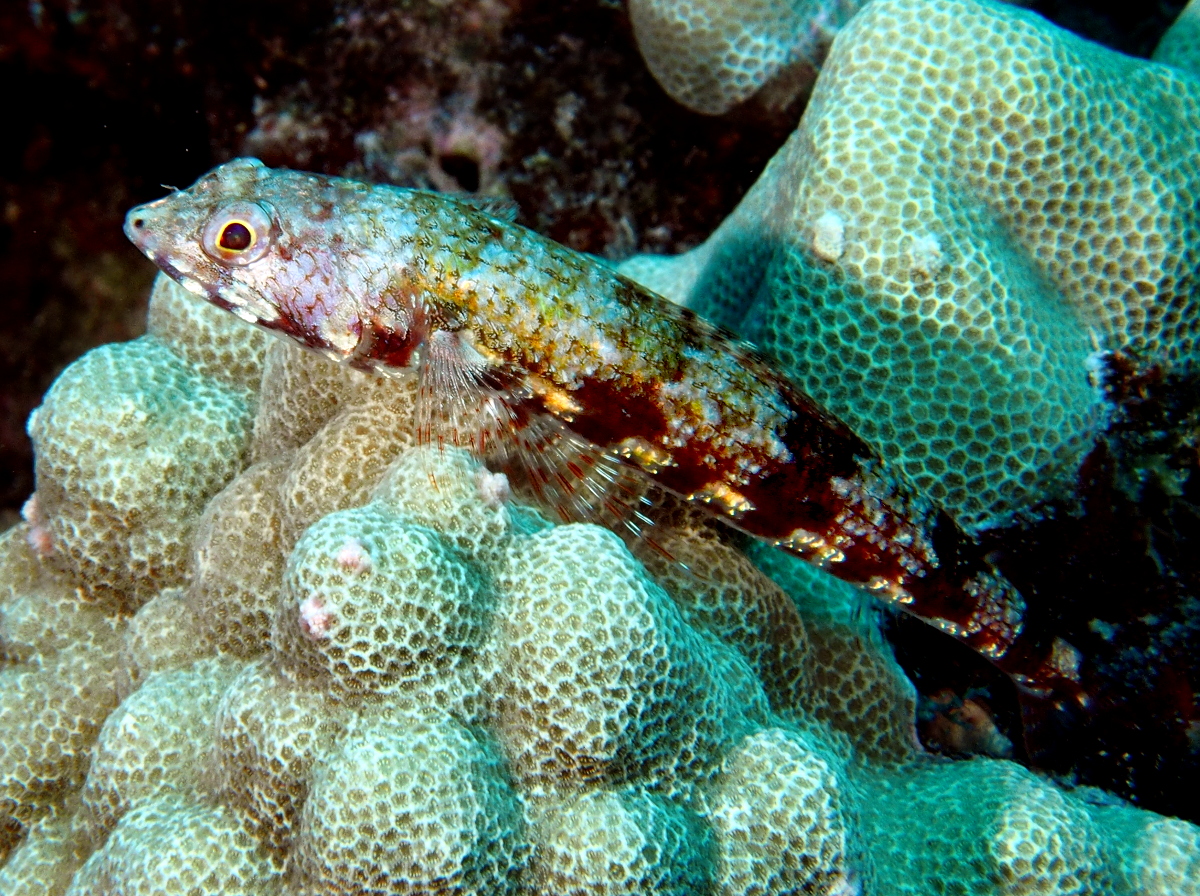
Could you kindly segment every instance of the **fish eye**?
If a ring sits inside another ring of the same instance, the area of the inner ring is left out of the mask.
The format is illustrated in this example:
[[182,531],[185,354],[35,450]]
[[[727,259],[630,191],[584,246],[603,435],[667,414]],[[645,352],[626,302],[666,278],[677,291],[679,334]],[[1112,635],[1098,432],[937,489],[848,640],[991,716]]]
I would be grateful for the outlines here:
[[257,203],[247,202],[228,203],[219,208],[203,229],[202,242],[205,252],[216,260],[229,265],[246,265],[264,256],[271,245],[274,235],[271,216],[267,209]]
[[223,225],[217,243],[220,248],[232,252],[243,252],[249,250],[257,239],[257,235],[250,225],[243,221],[233,220]]

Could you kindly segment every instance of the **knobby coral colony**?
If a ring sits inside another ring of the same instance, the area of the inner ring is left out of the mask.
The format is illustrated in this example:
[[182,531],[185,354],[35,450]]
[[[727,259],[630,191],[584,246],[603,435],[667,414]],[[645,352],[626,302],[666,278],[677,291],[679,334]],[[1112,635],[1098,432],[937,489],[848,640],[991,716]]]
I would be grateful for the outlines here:
[[[478,446],[511,439],[565,519],[587,514],[599,486],[588,478],[620,478],[613,465],[632,470],[750,534],[871,591],[958,638],[1010,673],[1027,692],[1043,698],[1071,684],[1075,664],[1068,647],[1025,623],[1023,599],[956,524],[889,471],[869,446],[761,360],[693,315],[596,262],[448,196],[265,167],[255,159],[238,159],[210,172],[190,188],[130,211],[125,232],[157,265],[194,293],[244,318],[361,369],[386,371],[417,364],[421,370],[421,438]],[[570,451],[580,459],[560,465]]]
[[404,894],[777,894],[1080,893],[1191,896],[1200,892],[1200,829],[1084,791],[1071,793],[1005,759],[946,760],[921,751],[914,739],[915,692],[858,606],[860,592],[779,551],[750,546],[770,579],[699,513],[680,505],[658,531],[664,548],[703,577],[647,551],[639,562],[612,532],[590,524],[554,525],[464,450],[415,446],[416,377],[367,375],[265,334],[194,298],[164,275],[155,283],[146,337],[94,350],[65,370],[31,420],[39,486],[24,523],[0,537],[0,849],[12,850],[0,871],[4,896],[169,896],[199,892],[236,896]]
[[[962,0],[875,0],[839,33],[798,128],[739,206],[705,244],[682,256],[633,258],[618,268],[647,286],[753,341],[799,386],[903,471],[922,493],[992,548],[1003,570],[1030,601],[1027,610],[1079,651],[1087,707],[1072,700],[1026,706],[1047,712],[1037,738],[1037,760],[1127,793],[1172,792],[1180,775],[1195,776],[1195,529],[1194,398],[1198,349],[1196,205],[1189,201],[1200,181],[1194,135],[1200,123],[1193,13],[1182,17],[1151,62],[1108,51],[1005,4]],[[1145,364],[1182,387],[1164,404],[1165,387],[1130,406],[1123,368]],[[688,39],[703,45],[712,17],[678,17],[677,52],[659,56],[658,65],[684,65]],[[913,654],[935,652],[929,639],[909,633]],[[735,82],[740,71],[735,53],[727,77]]]

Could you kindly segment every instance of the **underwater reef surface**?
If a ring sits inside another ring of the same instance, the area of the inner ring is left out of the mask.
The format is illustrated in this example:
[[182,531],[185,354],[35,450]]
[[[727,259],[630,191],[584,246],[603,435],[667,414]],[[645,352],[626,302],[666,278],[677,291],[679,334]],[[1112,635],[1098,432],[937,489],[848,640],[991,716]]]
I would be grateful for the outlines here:
[[[147,336],[95,349],[63,371],[30,423],[38,458],[38,489],[23,522],[0,537],[0,623],[5,663],[0,672],[0,886],[5,894],[235,894],[482,893],[785,893],[850,894],[1015,893],[1187,894],[1200,892],[1200,830],[1087,787],[1067,789],[1004,758],[951,759],[925,751],[914,738],[918,696],[879,633],[877,613],[859,592],[776,550],[751,551],[761,570],[706,518],[681,507],[659,533],[675,562],[591,524],[553,524],[510,482],[464,451],[415,446],[415,377],[371,377],[269,336],[187,294],[164,275],[154,285]],[[1002,737],[978,746],[1004,752]]]
[[[1081,694],[1037,708],[1025,700],[1022,731],[1004,725],[1034,763],[1175,813],[1193,813],[1177,785],[1197,779],[1196,659],[1197,282],[1195,191],[1197,187],[1197,87],[1193,71],[1194,19],[1189,11],[1163,42],[1152,65],[1080,40],[1024,11],[996,3],[874,2],[847,24],[830,52],[799,127],[729,219],[701,247],[679,256],[637,256],[621,264],[621,271],[751,340],[823,406],[847,422],[965,528],[974,532],[1028,601],[1026,626],[1073,649]],[[946,674],[936,640],[898,620],[895,631],[903,660],[934,709]],[[955,700],[980,687],[1001,713],[1012,689],[988,685],[986,670],[974,685],[959,671]]]
[[[158,285],[147,338],[87,355],[61,379],[30,426],[38,438],[38,495],[5,543],[0,636],[5,662],[3,838],[12,853],[0,892],[62,892],[85,859],[75,892],[114,892],[133,876],[174,886],[222,868],[218,892],[274,892],[282,872],[306,892],[350,892],[364,874],[451,875],[463,891],[532,885],[560,893],[591,873],[570,845],[612,830],[608,888],[638,884],[662,892],[806,886],[815,893],[921,892],[950,883],[971,891],[1189,892],[1196,887],[1195,828],[1130,808],[1113,793],[1160,812],[1195,819],[1198,548],[1196,402],[1186,287],[1171,322],[1142,313],[1155,333],[1128,349],[1126,323],[1097,315],[1080,359],[1077,333],[1062,343],[1083,411],[1062,400],[1068,457],[1012,475],[1028,494],[994,518],[980,513],[977,533],[1041,617],[1078,651],[1087,706],[1050,711],[1027,749],[1010,682],[927,627],[882,619],[916,696],[859,598],[755,553],[785,589],[776,595],[719,536],[693,520],[678,535],[714,574],[708,593],[591,529],[552,526],[514,505],[490,506],[497,489],[477,467],[457,481],[458,516],[482,505],[502,523],[505,561],[397,495],[411,438],[406,400],[232,328]],[[64,117],[29,111],[8,153],[4,271],[37,331],[5,346],[5,398],[19,420],[54,371],[87,344],[134,335],[149,275],[103,223],[166,183],[185,184],[214,160],[252,150],[273,162],[443,189],[469,188],[517,200],[522,221],[577,248],[612,257],[696,246],[734,205],[796,122],[803,96],[779,107],[754,100],[715,120],[680,110],[648,80],[623,11],[615,6],[304,4],[249,6],[234,54],[223,31],[169,4],[95,10],[35,3],[15,17],[2,71],[47,74],[45,89],[90,99],[96,143],[71,143]],[[1077,43],[1043,26],[1034,39],[1057,65],[1115,67],[1137,84],[1130,120],[1099,103],[1098,122],[1171,153],[1139,174],[1185,192],[1195,153],[1165,119],[1187,120],[1189,81]],[[591,619],[644,679],[567,681],[560,715],[533,679],[612,664],[577,627],[536,650],[519,639],[574,617],[512,570],[554,566],[530,544],[583,538],[575,553],[608,565],[594,575],[631,583],[629,593],[602,593],[561,575],[575,602],[600,602]],[[391,794],[362,825],[393,824],[402,804],[435,835],[422,856],[383,845],[367,859],[337,794],[366,781]],[[837,265],[859,261],[852,213],[805,213],[797,234],[808,259],[785,275],[838,285]],[[1111,288],[1158,249],[1119,253],[1104,245],[1049,276]],[[416,794],[392,775],[395,742],[429,759],[422,775],[476,782],[475,790]],[[751,219],[762,194],[782,204],[800,195],[769,174],[697,259]],[[951,240],[939,235],[906,243],[907,271],[936,276]],[[440,589],[405,592],[388,563],[429,557]],[[1145,55],[1161,30],[1127,28],[1126,6],[1094,19]],[[1016,758],[1056,773],[1057,783],[1001,759],[937,760],[911,739],[915,720],[927,749]],[[1166,243],[1192,232],[1185,207],[1160,203],[1151,217]],[[747,811],[796,838],[746,852]],[[851,101],[881,104],[917,138],[904,96],[878,90]],[[1082,221],[1109,201],[1100,151],[1094,185],[1071,221]],[[930,7],[987,11],[993,36],[1018,19],[994,5],[931,2]],[[151,868],[141,844],[203,838],[205,849],[169,851]],[[845,59],[817,84],[829,103],[856,70]],[[340,588],[372,608],[360,623],[338,612]],[[867,60],[912,58],[912,40],[865,51]],[[1007,236],[968,216],[985,252]],[[629,614],[662,640],[630,647]],[[144,756],[161,756],[165,788],[145,780]],[[380,555],[375,535],[411,546],[403,559]],[[692,714],[681,728],[653,721],[681,704]],[[1044,422],[1008,403],[1005,415],[1045,432]],[[468,618],[440,621],[442,590]],[[1047,332],[1068,330],[1075,311],[1047,317]],[[1187,35],[1163,58],[1186,68]],[[379,654],[371,637],[417,640]],[[879,250],[880,280],[896,280],[895,264]],[[876,3],[875,14],[904,16],[905,3]],[[973,338],[958,346],[964,359],[987,355]],[[426,814],[454,805],[458,828]],[[1081,111],[1068,125],[1085,136],[1095,124]],[[1021,190],[1022,178],[994,177],[995,188]],[[408,492],[433,500],[420,477],[410,477]],[[14,502],[32,490],[14,474]],[[1044,289],[1044,270],[1021,273]],[[1002,119],[993,134],[1021,131]]]

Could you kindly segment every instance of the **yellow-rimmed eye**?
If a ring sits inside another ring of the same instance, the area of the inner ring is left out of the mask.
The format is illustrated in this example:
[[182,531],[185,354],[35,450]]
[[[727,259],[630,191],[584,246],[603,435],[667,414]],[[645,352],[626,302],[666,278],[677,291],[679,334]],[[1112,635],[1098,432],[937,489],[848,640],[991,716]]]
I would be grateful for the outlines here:
[[221,249],[231,252],[243,252],[252,249],[257,240],[257,235],[251,223],[243,221],[233,220],[223,225],[217,240],[217,244]]
[[217,260],[230,265],[245,265],[263,257],[269,248],[273,237],[273,226],[269,212],[258,203],[238,202],[222,206],[206,225],[202,237],[203,247],[206,253]]

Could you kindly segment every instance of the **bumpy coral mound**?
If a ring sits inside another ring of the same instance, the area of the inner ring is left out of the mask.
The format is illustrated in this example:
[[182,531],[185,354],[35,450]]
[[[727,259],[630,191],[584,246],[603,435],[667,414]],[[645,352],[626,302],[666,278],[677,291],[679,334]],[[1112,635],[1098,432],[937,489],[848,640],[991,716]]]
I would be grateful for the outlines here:
[[709,839],[694,817],[672,804],[640,788],[621,790],[592,790],[567,801],[539,806],[536,810],[541,818],[534,831],[536,850],[532,892],[540,896],[612,896],[625,893],[649,893],[679,896],[705,891],[710,877]]
[[29,527],[19,525],[0,537],[0,789],[0,855],[7,851],[20,837],[25,826],[42,818],[82,785],[88,766],[88,753],[108,715],[119,701],[113,674],[121,642],[117,625],[95,606],[82,603],[70,581],[47,568],[29,544]]
[[66,896],[178,896],[195,893],[211,893],[226,896],[276,896],[280,891],[278,870],[262,846],[240,828],[236,815],[221,806],[208,806],[168,792],[158,799],[144,801],[128,814],[104,844],[76,874]]
[[[495,681],[490,685],[497,732],[516,775],[530,789],[540,793],[587,781],[631,782],[651,775],[661,790],[686,793],[690,786],[711,776],[729,743],[750,726],[765,721],[767,702],[744,660],[685,624],[677,607],[612,533],[588,525],[560,526],[516,541],[498,568],[497,584],[505,598],[497,615],[492,654]],[[530,715],[529,705],[539,705],[539,713]]]
[[291,455],[284,458],[257,463],[244,470],[209,503],[198,524],[192,552],[192,578],[183,599],[196,622],[205,643],[218,651],[244,657],[257,656],[265,647],[285,558],[282,528],[282,497],[279,489],[291,465]]
[[345,731],[345,711],[323,691],[301,686],[295,679],[269,660],[261,659],[249,664],[224,692],[216,716],[216,738],[219,757],[218,784],[224,798],[241,813],[244,819],[270,849],[287,852],[308,791],[311,768],[317,756],[328,752]]
[[412,895],[433,892],[506,894],[514,891],[524,852],[520,807],[496,752],[457,721],[439,713],[425,718],[400,714],[364,719],[313,771],[311,791],[305,803],[296,855],[300,894],[350,893],[372,888],[377,892]]
[[201,790],[201,775],[217,703],[237,669],[214,657],[187,666],[151,676],[107,718],[94,750],[82,798],[89,835],[98,842],[106,836],[131,807],[167,789],[187,793]]
[[[828,893],[846,892],[849,880],[837,870],[846,867],[845,821],[839,809],[837,778],[826,760],[792,730],[765,729],[749,736],[727,755],[722,772],[711,790],[709,815],[718,848],[715,873],[718,892],[725,894],[811,892]],[[755,818],[746,817],[752,806]]]
[[[0,883],[6,894],[192,896],[358,896],[392,894],[816,894],[1037,893],[1200,894],[1200,835],[1192,825],[1066,793],[1009,762],[935,760],[913,741],[914,698],[857,593],[784,555],[761,554],[769,578],[709,524],[666,502],[659,541],[676,559],[641,562],[614,533],[589,524],[551,525],[537,510],[512,503],[505,478],[465,452],[412,446],[412,429],[370,430],[370,414],[411,405],[412,383],[347,372],[279,343],[257,393],[239,390],[242,407],[256,407],[253,450],[242,453],[185,525],[180,575],[149,583],[131,580],[122,544],[110,548],[123,577],[64,560],[63,519],[76,520],[76,502],[49,502],[0,539],[0,833]],[[78,449],[80,482],[109,482],[103,450],[76,437],[92,410],[64,404],[38,446],[64,458]],[[182,444],[201,469],[227,448],[191,403],[179,401],[152,431],[169,453]],[[203,377],[204,346],[168,348],[151,335],[140,380],[172,391],[173,375],[222,389]],[[142,518],[165,520],[177,490],[137,489]],[[234,341],[244,325],[230,315],[197,339]],[[365,441],[324,437],[371,431],[386,462],[364,464]],[[313,443],[361,446],[311,464]],[[301,505],[316,516],[292,539],[285,521]],[[309,404],[281,382],[331,386]],[[111,535],[110,520],[98,515],[79,543]],[[314,502],[288,502],[301,468]],[[111,446],[123,463],[127,441]]]
[[[69,569],[96,599],[122,599],[126,606],[139,606],[164,587],[181,584],[186,575],[189,538],[207,501],[242,467],[252,420],[248,384],[260,368],[264,337],[260,334],[214,334],[221,331],[217,309],[200,306],[175,285],[157,288],[148,336],[129,343],[104,346],[87,354],[61,375],[29,421],[29,429],[37,454],[37,505],[56,563]],[[190,333],[191,347],[184,352],[178,340]],[[208,374],[217,367],[224,369],[220,379]],[[241,359],[236,365],[223,363],[228,356]]]
[[313,525],[297,544],[290,557],[281,595],[274,640],[288,665],[320,686],[348,697],[407,693],[434,693],[439,680],[455,675],[460,664],[482,641],[489,603],[480,573],[437,532],[397,517],[375,504],[331,514]]
[[[1081,794],[1085,799],[1074,798],[1010,762],[976,759],[967,763],[937,764],[881,775],[875,782],[877,798],[864,802],[860,816],[863,830],[879,848],[874,853],[877,874],[906,884],[895,892],[916,894],[934,891],[947,879],[961,883],[962,892],[1195,894],[1200,891],[1200,869],[1194,849],[1196,827],[1116,804],[1102,794]],[[927,820],[918,829],[910,823],[915,815]]]
[[988,0],[881,0],[865,8],[838,36],[799,128],[737,210],[706,244],[678,261],[633,260],[625,272],[737,330],[775,358],[805,390],[895,461],[920,487],[969,527],[999,522],[1065,490],[1088,446],[1099,415],[1086,364],[1096,348],[1130,348],[1186,372],[1196,369],[1198,244],[1200,172],[1193,136],[1200,123],[1200,83],[1175,70],[1117,54],[1069,35],[1031,14]]
[[751,96],[768,82],[802,65],[814,66],[837,30],[862,4],[865,0],[754,0],[732,3],[727,0],[630,0],[629,10],[638,45],[652,73],[667,92],[685,106],[706,114],[719,114]]

